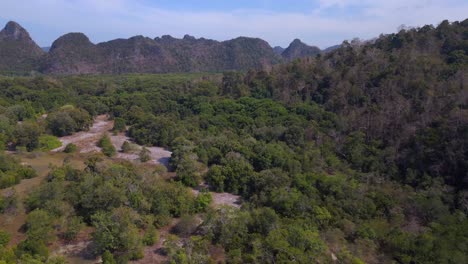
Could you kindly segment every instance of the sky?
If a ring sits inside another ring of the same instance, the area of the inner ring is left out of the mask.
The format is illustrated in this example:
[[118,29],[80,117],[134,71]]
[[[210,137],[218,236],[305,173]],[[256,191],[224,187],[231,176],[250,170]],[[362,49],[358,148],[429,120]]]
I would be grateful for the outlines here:
[[468,18],[468,0],[291,0],[0,0],[0,25],[6,24],[10,20],[16,21],[28,30],[34,40],[42,47],[50,46],[55,39],[68,32],[81,32],[86,34],[92,42],[97,43],[118,38],[127,38],[137,35],[142,35],[153,38],[158,36],[169,35],[180,38],[186,34],[219,40],[228,40],[239,36],[258,37],[266,40],[273,46],[287,47],[293,39],[298,38],[307,44],[325,48],[354,38],[367,39],[377,37],[382,33],[386,34],[396,32],[401,25],[416,27],[428,24],[436,25],[446,19],[450,21],[459,21]]

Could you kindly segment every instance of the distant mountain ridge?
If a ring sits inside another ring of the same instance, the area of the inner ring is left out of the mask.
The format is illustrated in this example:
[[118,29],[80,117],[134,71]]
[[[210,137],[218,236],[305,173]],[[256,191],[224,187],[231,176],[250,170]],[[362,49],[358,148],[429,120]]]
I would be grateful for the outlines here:
[[321,50],[317,47],[313,46],[309,46],[304,43],[300,40],[299,39],[295,39],[289,46],[289,47],[284,50],[281,55],[287,60],[292,60],[305,57],[309,57],[314,56],[321,53]]
[[32,40],[27,31],[15,22],[8,22],[4,29],[0,33],[0,72],[13,72],[26,73],[32,71],[36,71],[47,74],[58,74],[62,75],[77,74],[110,74],[133,73],[200,72],[214,72],[234,70],[263,69],[279,63],[305,57],[314,56],[322,52],[319,48],[307,45],[296,39],[286,50],[280,47],[273,48],[265,41],[258,38],[239,37],[231,40],[223,41],[218,41],[186,35],[181,40],[167,35],[153,39],[141,36],[137,36],[126,39],[117,39],[96,44],[92,43],[84,33],[68,33],[55,40],[49,49],[41,48]]
[[4,29],[0,31],[0,71],[7,72],[28,72],[37,69],[37,66],[44,54],[44,52],[31,38],[28,32],[22,27],[18,23],[10,21],[6,25]]

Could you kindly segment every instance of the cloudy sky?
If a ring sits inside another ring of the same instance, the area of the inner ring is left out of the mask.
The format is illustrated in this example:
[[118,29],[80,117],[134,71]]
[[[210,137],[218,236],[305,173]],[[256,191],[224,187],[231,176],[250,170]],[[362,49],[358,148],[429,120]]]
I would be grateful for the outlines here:
[[180,38],[185,34],[220,40],[226,40],[240,36],[259,37],[265,39],[273,46],[279,45],[286,46],[296,37],[309,44],[323,48],[340,43],[344,40],[356,37],[367,39],[377,36],[381,33],[394,33],[400,25],[417,26],[428,24],[437,24],[446,19],[452,21],[468,19],[468,0],[283,0],[0,0],[0,23],[4,24],[11,19],[18,22],[29,31],[35,41],[41,46],[50,46],[55,39],[68,32],[83,32],[95,43],[118,38],[126,38],[136,35],[144,35],[152,38],[167,34]]

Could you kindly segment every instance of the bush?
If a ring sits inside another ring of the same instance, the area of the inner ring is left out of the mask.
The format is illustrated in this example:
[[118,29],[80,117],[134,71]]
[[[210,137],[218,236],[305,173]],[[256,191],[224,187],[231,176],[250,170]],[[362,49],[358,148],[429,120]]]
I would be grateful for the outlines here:
[[14,134],[15,142],[17,146],[19,146],[26,147],[27,151],[31,151],[35,149],[39,146],[39,138],[41,134],[41,128],[35,123],[27,122],[23,122],[25,123],[18,124],[15,129]]
[[178,224],[175,226],[173,231],[178,235],[181,236],[187,236],[191,234],[195,231],[198,226],[198,220],[195,216],[189,215],[184,215],[186,216],[182,216]]
[[195,208],[196,212],[202,212],[206,210],[211,203],[212,201],[212,197],[210,193],[208,192],[201,192],[197,197],[195,200]]
[[69,143],[69,145],[68,143],[64,150],[65,153],[73,153],[78,151],[78,147],[74,144],[73,143]]
[[30,166],[21,166],[17,171],[18,177],[21,179],[29,179],[33,178],[37,176],[37,172]]
[[25,233],[28,235],[28,239],[30,239],[33,241],[40,241],[47,242],[51,240],[53,229],[53,220],[51,216],[44,210],[40,209],[37,209],[28,214],[26,221],[27,232]]
[[113,255],[107,250],[103,253],[102,258],[102,263],[105,264],[116,264],[116,262]]
[[141,162],[146,162],[150,160],[151,160],[151,152],[145,147],[143,147],[139,154],[139,158]]
[[127,129],[126,128],[125,120],[121,118],[118,117],[114,119],[114,124],[113,131],[117,133],[119,132],[123,132]]
[[71,240],[75,239],[78,233],[79,233],[83,226],[83,223],[80,217],[72,217],[67,223],[65,232],[63,233],[63,237],[67,240]]
[[62,146],[62,144],[58,138],[54,136],[50,135],[41,135],[39,138],[39,146],[40,150],[45,151],[49,151],[58,148]]
[[155,227],[151,224],[146,231],[143,238],[143,244],[146,246],[150,246],[154,245],[158,240],[159,242],[159,234]]
[[9,243],[11,237],[10,236],[7,232],[0,230],[0,248],[4,247],[5,246]]
[[66,136],[78,131],[87,130],[91,125],[93,121],[92,118],[87,111],[71,106],[63,106],[59,111],[51,113],[47,117],[46,122],[48,127],[54,136]]
[[125,141],[122,146],[122,148],[121,146],[122,152],[126,153],[130,153],[138,150],[139,146],[128,141]]
[[0,173],[0,188],[4,188],[9,187],[16,184],[20,182],[20,178],[16,175],[15,175],[10,172],[8,173]]
[[[19,243],[16,250],[16,255],[19,256],[23,256],[32,255],[40,257],[47,259],[49,255],[49,251],[47,247],[43,241],[28,238],[28,239],[25,240]],[[32,262],[25,261],[23,262],[19,262],[22,263],[30,263]]]
[[98,145],[102,150],[103,154],[104,154],[109,157],[115,156],[116,150],[107,134],[106,134],[99,140]]

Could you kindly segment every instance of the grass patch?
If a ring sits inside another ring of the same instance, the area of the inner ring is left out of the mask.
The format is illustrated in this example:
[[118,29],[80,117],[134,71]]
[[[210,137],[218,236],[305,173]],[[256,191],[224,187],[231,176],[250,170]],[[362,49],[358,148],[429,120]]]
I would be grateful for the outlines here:
[[43,151],[49,151],[58,148],[62,146],[62,144],[58,138],[54,136],[50,135],[41,135],[39,138],[39,149]]

